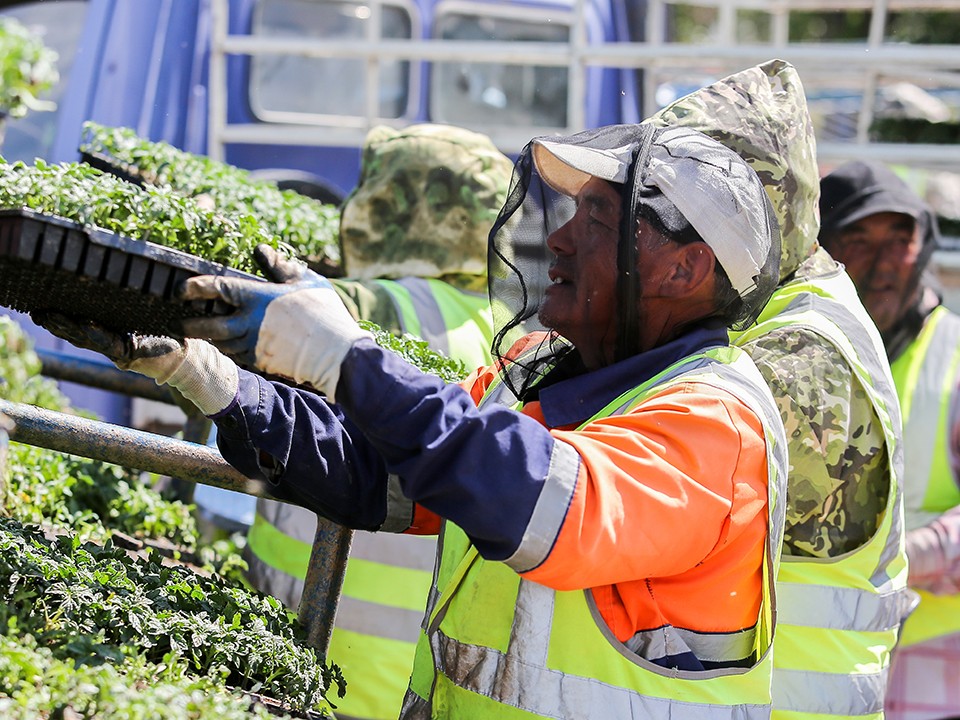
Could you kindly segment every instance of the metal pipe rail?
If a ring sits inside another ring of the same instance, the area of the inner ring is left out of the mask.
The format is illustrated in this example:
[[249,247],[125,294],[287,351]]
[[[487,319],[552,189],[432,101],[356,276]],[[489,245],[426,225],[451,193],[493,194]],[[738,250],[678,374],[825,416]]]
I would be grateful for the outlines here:
[[[8,436],[14,441],[199,483],[260,497],[269,497],[264,482],[246,477],[229,465],[215,449],[209,446],[39,408],[29,405],[0,399],[0,420],[7,418],[13,423]],[[325,656],[332,631],[353,531],[318,516],[318,525],[299,612],[300,619],[307,631],[307,641],[321,656]],[[4,432],[8,426],[0,422],[0,466],[4,460]]]
[[124,466],[143,471],[175,476],[188,480],[260,497],[267,495],[264,482],[244,476],[227,463],[214,448],[126,427],[39,408],[26,404],[0,400],[0,412],[13,420],[15,426],[9,437],[14,441]]
[[65,354],[41,349],[34,349],[40,360],[42,374],[52,379],[76,383],[103,390],[174,405],[173,397],[167,387],[158,385],[151,379],[139,374],[122,370],[106,363],[69,356]]

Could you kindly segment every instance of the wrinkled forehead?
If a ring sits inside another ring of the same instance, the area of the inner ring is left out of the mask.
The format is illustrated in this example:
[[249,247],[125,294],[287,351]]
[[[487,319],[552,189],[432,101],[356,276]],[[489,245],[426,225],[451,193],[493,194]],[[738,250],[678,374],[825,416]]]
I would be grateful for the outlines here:
[[[901,239],[906,234],[919,238],[920,225],[915,217],[909,214],[895,211],[879,211],[858,218],[840,227],[836,233],[842,236],[855,235],[867,236],[879,242],[884,241],[894,242]],[[828,238],[830,233],[825,234]]]

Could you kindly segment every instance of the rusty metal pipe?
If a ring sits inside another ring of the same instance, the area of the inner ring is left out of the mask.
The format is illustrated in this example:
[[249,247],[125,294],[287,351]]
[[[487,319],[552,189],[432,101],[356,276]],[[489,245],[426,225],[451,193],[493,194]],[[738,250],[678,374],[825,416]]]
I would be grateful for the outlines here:
[[[9,438],[18,442],[161,474],[261,497],[268,497],[264,482],[247,478],[230,466],[214,448],[133,429],[38,408],[30,405],[0,400],[0,417],[7,416],[14,424]],[[307,630],[307,642],[324,657],[328,648],[352,539],[353,531],[318,516],[318,525],[299,609],[300,620]]]
[[168,388],[156,384],[151,378],[135,373],[121,370],[110,364],[74,357],[51,351],[35,349],[42,365],[41,373],[52,379],[76,383],[99,389],[150,400],[172,404],[174,401]]
[[266,491],[263,482],[245,477],[226,462],[214,448],[125,427],[38,408],[30,405],[0,400],[0,412],[8,416],[16,424],[9,437],[14,441],[125,466],[131,468],[179,478],[257,496],[266,496]]
[[326,656],[331,637],[353,534],[352,530],[319,516],[318,523],[298,610],[299,620],[307,630],[307,642],[322,657]]

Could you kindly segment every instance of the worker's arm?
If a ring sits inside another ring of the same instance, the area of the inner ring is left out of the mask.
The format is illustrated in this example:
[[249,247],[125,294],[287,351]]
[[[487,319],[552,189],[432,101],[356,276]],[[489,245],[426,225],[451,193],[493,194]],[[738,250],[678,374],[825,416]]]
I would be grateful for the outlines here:
[[212,416],[217,425],[217,443],[223,457],[246,476],[266,480],[272,494],[279,499],[295,502],[348,527],[369,530],[380,529],[386,515],[387,475],[383,461],[334,404],[330,405],[318,394],[268,381],[257,375],[240,369],[236,398],[226,409]]
[[942,594],[952,594],[960,592],[960,507],[956,507],[943,514],[927,525],[907,533],[906,548],[909,560],[909,583],[912,587]]
[[[949,594],[960,592],[960,507],[956,507],[942,514],[926,526],[907,532],[906,545],[909,562],[909,581],[911,586],[936,593]],[[951,431],[948,438],[949,458],[954,483],[960,476],[960,389],[955,388],[949,409],[948,422]]]
[[502,561],[544,584],[560,588],[583,588],[630,579],[684,572],[730,541],[745,527],[759,540],[766,529],[766,453],[759,420],[730,394],[700,385],[684,385],[633,412],[596,422],[579,431],[548,430],[533,418],[501,407],[477,409],[467,392],[424,375],[366,340],[355,344],[342,367],[337,392],[345,412],[385,459],[389,471],[398,474],[405,495],[462,527],[485,557]]

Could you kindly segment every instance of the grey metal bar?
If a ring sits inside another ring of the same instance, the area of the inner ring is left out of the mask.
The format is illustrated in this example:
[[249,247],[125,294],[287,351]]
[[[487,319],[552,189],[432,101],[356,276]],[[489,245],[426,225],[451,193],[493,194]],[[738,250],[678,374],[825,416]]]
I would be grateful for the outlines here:
[[[210,435],[210,430],[212,422],[188,402],[180,406],[188,405],[192,410],[187,412],[187,416],[183,428],[183,441],[205,445]],[[197,483],[181,476],[171,477],[171,488],[176,499],[188,504],[192,503]]]
[[307,643],[317,651],[322,657],[326,656],[333,628],[347,562],[349,556],[353,533],[350,529],[318,516],[318,524],[298,611],[300,621],[307,630]]
[[267,496],[263,482],[245,477],[226,462],[214,448],[120,426],[41,409],[30,405],[0,400],[0,413],[7,415],[16,424],[9,438],[18,442],[117,464],[136,469],[180,478],[258,496]]
[[41,361],[43,375],[53,379],[81,384],[99,389],[170,404],[175,403],[169,391],[165,386],[159,386],[151,379],[139,374],[121,370],[110,364],[74,357],[51,351],[36,349],[35,351]]
[[7,476],[6,472],[9,442],[9,432],[13,427],[13,422],[6,416],[0,413],[0,490],[5,490],[4,486],[6,481]]

